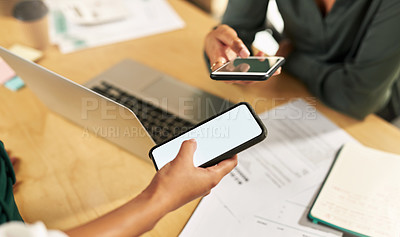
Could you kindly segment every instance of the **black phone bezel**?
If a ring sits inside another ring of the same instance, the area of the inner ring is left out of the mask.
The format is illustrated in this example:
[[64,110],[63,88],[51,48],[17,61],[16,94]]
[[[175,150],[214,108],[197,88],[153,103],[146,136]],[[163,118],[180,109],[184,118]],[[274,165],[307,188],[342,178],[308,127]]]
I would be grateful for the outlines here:
[[228,151],[199,166],[200,167],[204,168],[212,166],[226,159],[230,158],[236,154],[262,141],[266,138],[268,132],[261,120],[255,112],[253,108],[246,102],[241,102],[236,104],[228,109],[209,118],[201,122],[192,128],[159,144],[158,144],[151,148],[149,152],[149,156],[151,159],[157,171],[159,170],[152,153],[155,149],[182,135],[183,134],[191,131],[207,122],[212,120],[220,116],[241,105],[245,105],[247,107],[261,129],[261,133],[259,135]]
[[279,57],[280,59],[269,71],[264,74],[260,75],[250,75],[245,73],[224,75],[220,74],[214,74],[215,71],[219,69],[219,68],[214,71],[213,70],[210,74],[210,78],[214,80],[227,81],[262,81],[266,80],[272,76],[278,69],[280,67],[285,63],[285,58],[281,57]]

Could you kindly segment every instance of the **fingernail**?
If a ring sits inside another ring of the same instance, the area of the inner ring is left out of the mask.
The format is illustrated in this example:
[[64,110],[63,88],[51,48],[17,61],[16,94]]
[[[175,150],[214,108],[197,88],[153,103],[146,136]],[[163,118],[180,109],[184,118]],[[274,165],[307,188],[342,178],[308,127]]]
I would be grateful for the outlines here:
[[197,143],[196,142],[196,140],[192,138],[193,139],[188,140],[191,142]]
[[219,58],[216,62],[216,64],[225,64],[226,63],[226,59],[224,58]]
[[249,56],[250,54],[250,53],[247,48],[242,48],[239,54],[241,56],[239,57],[245,58]]

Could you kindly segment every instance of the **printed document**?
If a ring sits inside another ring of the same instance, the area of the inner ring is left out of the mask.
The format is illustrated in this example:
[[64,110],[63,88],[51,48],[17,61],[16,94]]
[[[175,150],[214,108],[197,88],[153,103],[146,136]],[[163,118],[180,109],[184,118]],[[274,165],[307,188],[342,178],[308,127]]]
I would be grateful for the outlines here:
[[300,99],[278,107],[259,116],[268,130],[267,140],[239,154],[239,164],[230,174],[226,176],[209,195],[202,199],[199,205],[183,230],[180,236],[289,236],[293,237],[316,236],[338,236],[342,233],[327,228],[312,224],[306,217],[312,201],[327,173],[336,153],[343,144],[350,141],[356,142],[352,137],[320,113],[311,105]]
[[102,24],[94,25],[82,25],[69,21],[65,14],[65,7],[63,7],[68,0],[49,0],[45,2],[49,7],[51,11],[49,17],[50,22],[49,27],[49,31],[51,41],[59,46],[61,53],[69,53],[86,48],[104,45],[166,32],[183,28],[185,24],[184,22],[169,4],[166,0],[126,0],[114,1],[114,4],[124,4],[123,8],[127,11],[125,19]]

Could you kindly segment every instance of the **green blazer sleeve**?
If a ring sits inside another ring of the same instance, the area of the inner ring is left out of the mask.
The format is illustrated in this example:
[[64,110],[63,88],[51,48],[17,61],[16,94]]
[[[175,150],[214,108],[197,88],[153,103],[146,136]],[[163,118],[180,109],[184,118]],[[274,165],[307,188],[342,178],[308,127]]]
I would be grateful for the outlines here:
[[265,29],[265,25],[266,13],[269,0],[230,0],[228,4],[221,23],[231,26],[234,30],[235,29],[239,36],[245,44],[250,51],[251,49],[251,45],[254,40],[255,34],[259,31]]
[[[288,58],[287,62],[284,68],[305,83],[311,92],[329,106],[356,118],[361,119],[367,115],[376,112],[386,104],[391,96],[394,90],[400,88],[394,83],[398,83],[400,75],[400,33],[399,29],[400,21],[400,1],[396,0],[381,1],[381,2],[367,28],[358,46],[354,57],[341,63],[331,64],[318,61],[312,57],[301,52],[294,51]],[[399,102],[394,102],[399,106]]]
[[17,207],[14,200],[13,191],[13,185],[15,182],[15,177],[13,169],[11,163],[5,150],[4,149],[4,145],[0,140],[0,224],[10,221],[23,221],[20,215]]

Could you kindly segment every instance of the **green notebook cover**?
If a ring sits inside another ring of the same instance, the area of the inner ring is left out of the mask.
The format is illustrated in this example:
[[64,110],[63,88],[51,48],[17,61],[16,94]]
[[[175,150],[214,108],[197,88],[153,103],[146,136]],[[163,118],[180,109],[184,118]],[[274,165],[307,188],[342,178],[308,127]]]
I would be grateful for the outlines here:
[[[354,184],[360,184],[360,179],[363,185],[357,185],[357,190],[353,193],[360,195],[365,194],[356,191],[361,190],[368,190],[367,194],[377,192],[374,190],[380,190],[382,184],[386,184],[388,179],[393,180],[392,177],[398,177],[398,172],[400,165],[400,156],[368,148],[358,144],[346,144],[339,149],[324,181],[312,205],[308,214],[308,218],[314,223],[322,224],[356,236],[369,236],[376,232],[380,224],[375,225],[377,228],[363,229],[364,227],[357,224],[361,223],[367,226],[371,226],[357,219],[349,220],[348,217],[353,215],[354,210],[358,210],[356,217],[368,218],[375,211],[373,208],[357,209],[358,204],[347,206],[350,202],[352,193],[344,195],[339,195],[347,189],[344,187],[339,193],[332,187],[336,187],[342,188],[339,183],[349,179],[349,187]],[[399,224],[392,224],[400,221],[400,217],[395,214],[397,209],[388,216],[381,215],[390,220],[389,227],[394,227],[381,236],[393,236],[387,233],[399,233]],[[318,217],[312,214],[316,203],[319,198],[321,198],[319,206],[324,209],[319,209],[320,216],[332,214],[333,221],[328,221],[324,218]],[[359,231],[357,231],[337,225],[337,224],[344,220],[347,221],[349,226],[357,226]],[[390,203],[383,202],[372,202],[385,210],[393,208]],[[379,182],[368,182],[361,178],[368,174],[370,178]],[[340,176],[347,173],[348,171],[354,169],[354,174],[350,177]],[[324,187],[328,185],[327,181],[330,175],[335,175],[330,182],[330,186],[324,190]],[[344,202],[336,203],[337,199],[334,199],[338,196],[344,196]],[[378,164],[376,173],[370,171],[371,167],[375,168],[374,164]],[[398,194],[394,196],[389,196],[390,200],[397,200]],[[339,216],[340,210],[346,210],[344,216]],[[378,193],[385,197],[390,194],[384,192]],[[368,219],[372,221],[377,220],[382,216],[373,216],[377,219]],[[352,164],[359,164],[358,167],[355,170]],[[366,195],[367,200],[375,200]],[[335,218],[339,217],[344,217],[339,221]],[[328,205],[334,203],[334,208]],[[324,198],[320,197],[324,191]],[[395,185],[396,190],[400,185]],[[340,158],[340,166],[337,163]],[[333,213],[328,213],[331,209]],[[382,228],[382,233],[386,229]],[[377,212],[379,215],[383,212]],[[346,149],[346,153],[342,150]],[[357,163],[361,160],[361,164]],[[345,167],[347,171],[343,171]],[[355,181],[352,183],[353,178]],[[336,222],[334,225],[332,222]]]

